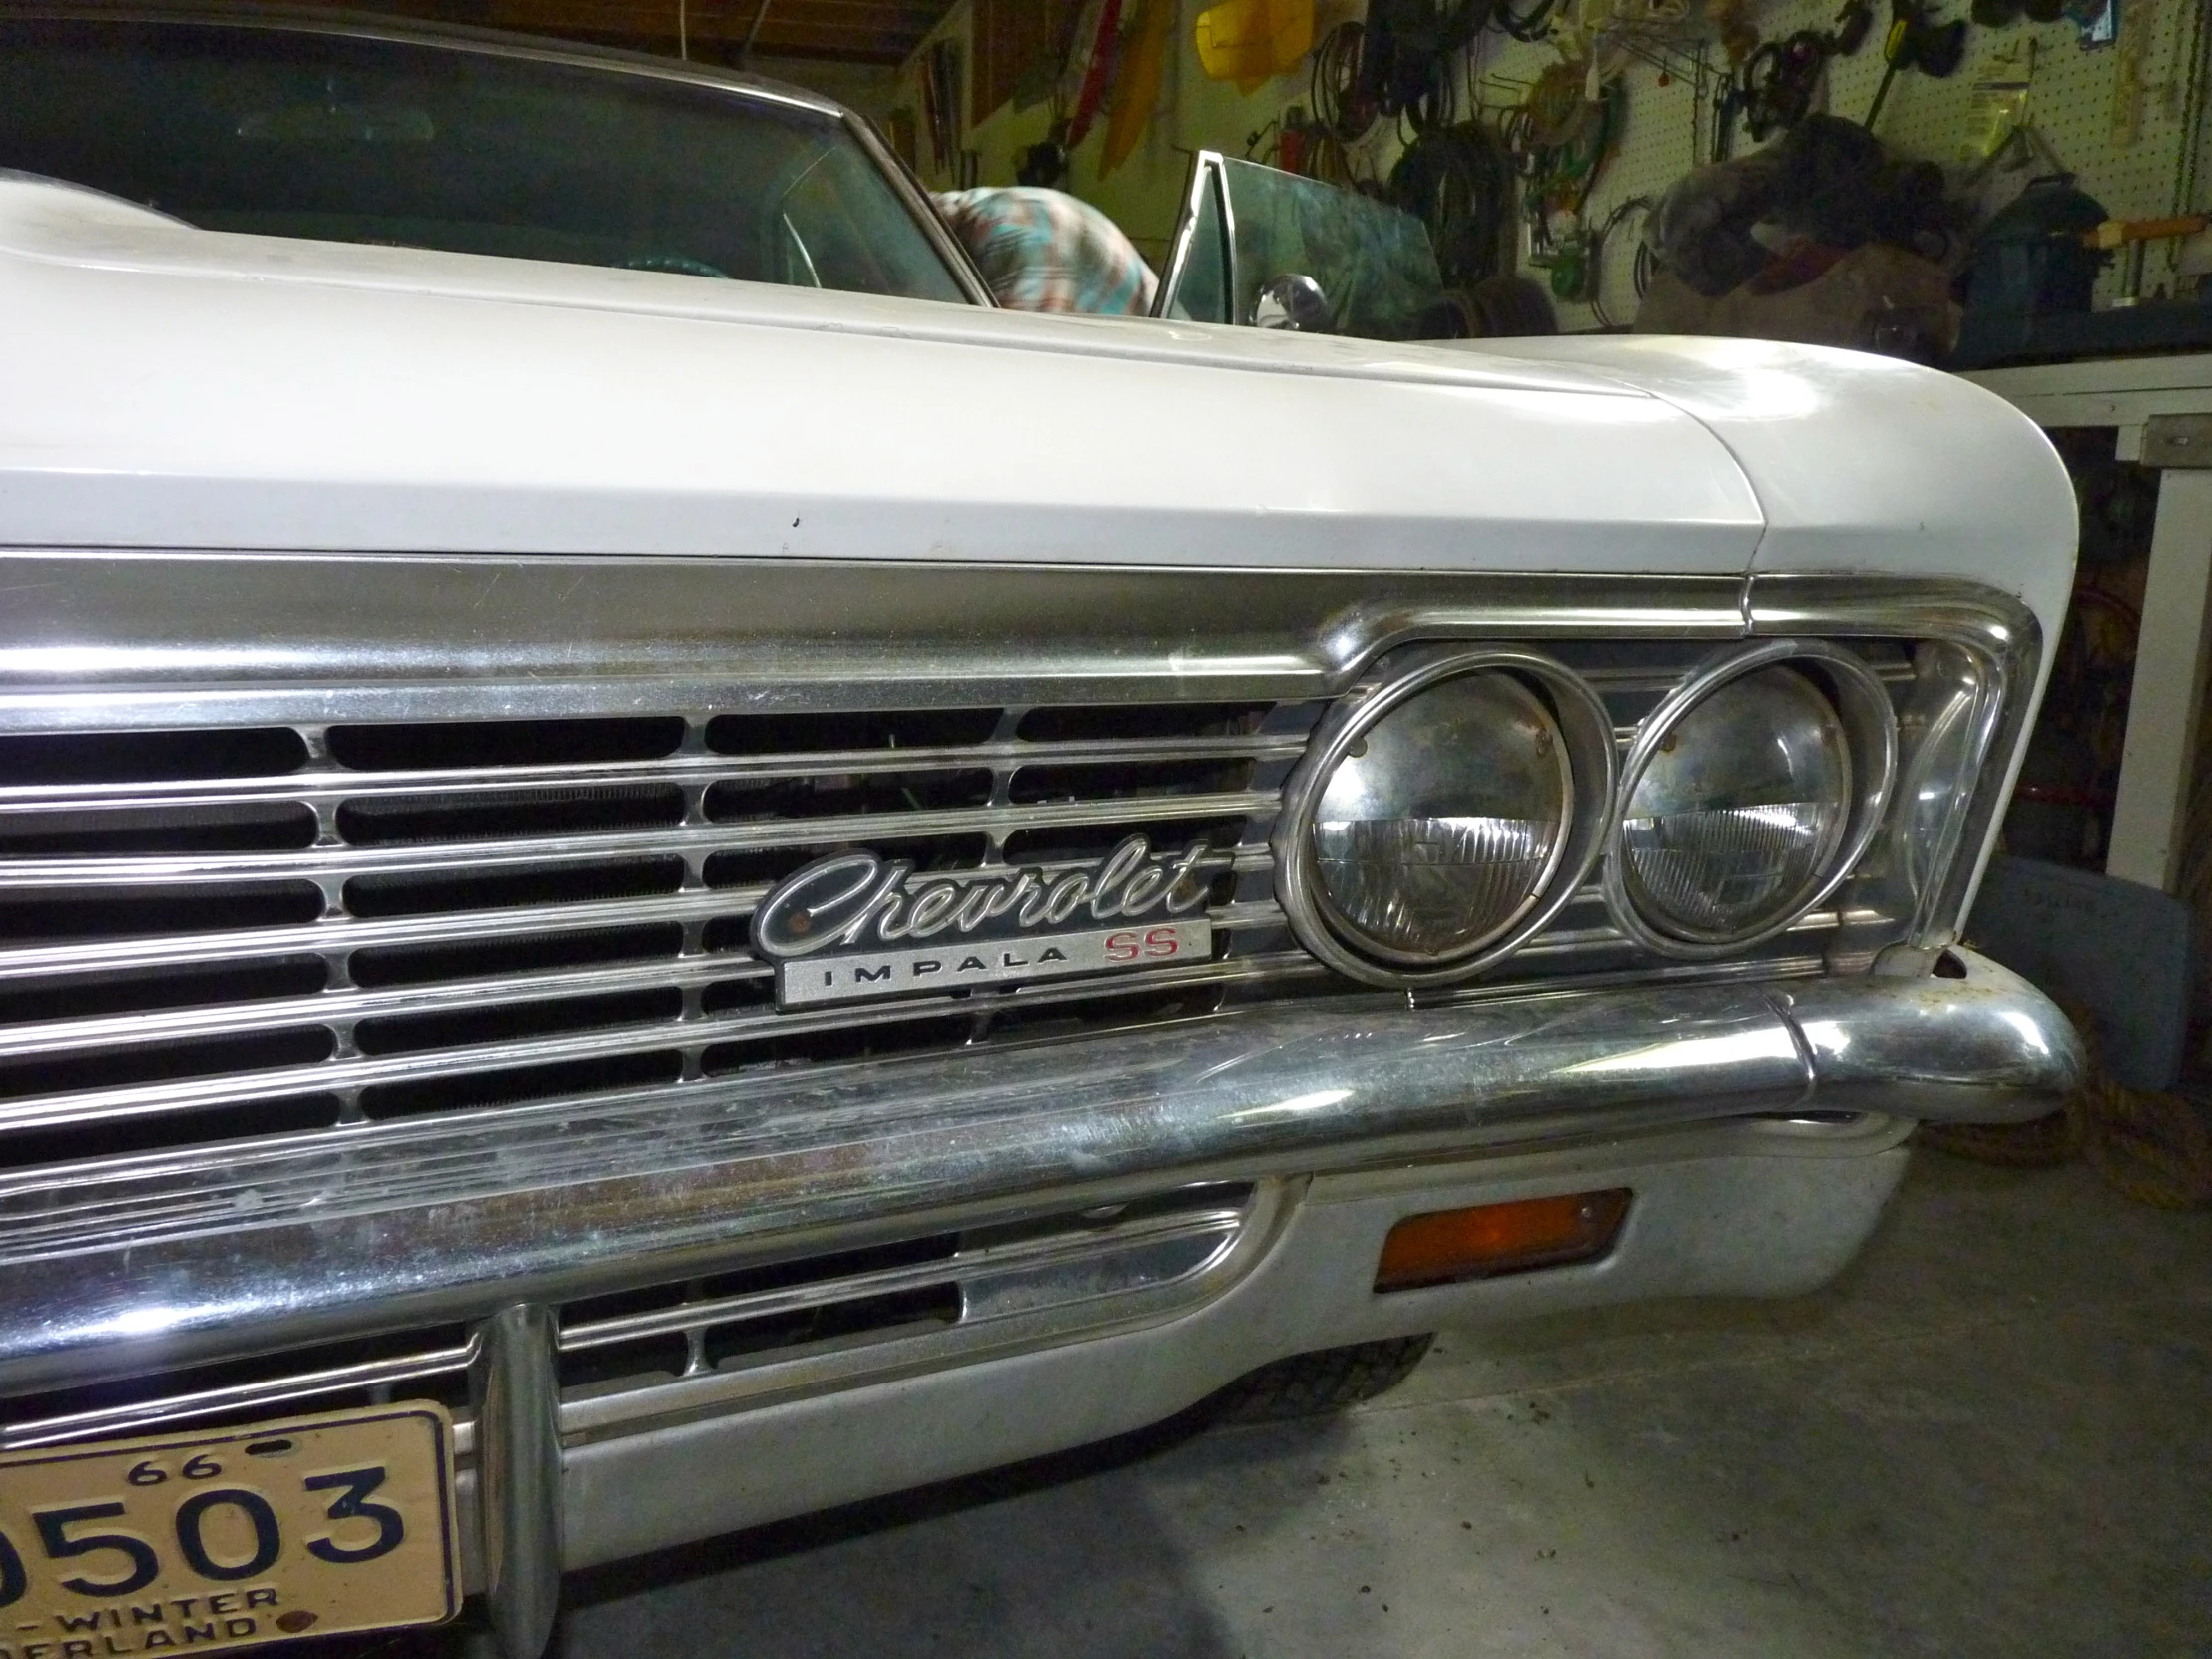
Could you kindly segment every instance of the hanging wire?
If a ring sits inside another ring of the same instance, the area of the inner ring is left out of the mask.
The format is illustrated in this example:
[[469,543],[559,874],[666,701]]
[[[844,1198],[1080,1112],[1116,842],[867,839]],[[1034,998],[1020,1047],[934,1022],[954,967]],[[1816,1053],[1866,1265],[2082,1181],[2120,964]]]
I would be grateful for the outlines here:
[[1542,40],[1548,32],[1552,17],[1558,8],[1559,0],[1532,0],[1525,10],[1517,12],[1504,0],[1500,0],[1490,20],[1512,39],[1531,43]]
[[1445,287],[1470,287],[1499,270],[1502,229],[1510,212],[1512,175],[1509,160],[1494,134],[1483,123],[1470,121],[1447,128],[1433,128],[1417,135],[1389,173],[1387,199],[1419,218],[1428,230]]
[[[1613,233],[1632,213],[1649,214],[1654,204],[1649,196],[1635,195],[1624,199],[1613,207],[1590,235],[1587,255],[1592,273],[1591,307],[1601,325],[1609,329],[1617,325],[1602,303],[1605,250]],[[1648,247],[1639,235],[1632,275],[1637,298],[1641,299],[1648,288]]]
[[1324,38],[1315,51],[1310,77],[1310,104],[1317,120],[1343,143],[1356,143],[1371,129],[1379,113],[1375,99],[1363,83],[1365,26],[1356,19],[1337,24]]

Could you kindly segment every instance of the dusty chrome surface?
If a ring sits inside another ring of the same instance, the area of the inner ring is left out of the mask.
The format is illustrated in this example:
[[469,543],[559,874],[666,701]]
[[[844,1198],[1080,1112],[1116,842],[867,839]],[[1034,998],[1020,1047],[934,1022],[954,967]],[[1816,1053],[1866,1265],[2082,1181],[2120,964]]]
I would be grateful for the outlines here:
[[[1323,985],[1327,974],[1291,940],[1271,886],[1268,838],[1284,775],[1322,704],[1410,629],[1447,634],[1481,620],[1600,640],[1656,626],[1696,637],[1733,585],[1662,580],[1625,593],[1592,583],[1092,571],[813,568],[573,561],[9,557],[9,575],[50,598],[0,620],[0,1133],[58,1135],[130,1120],[137,1146],[225,1137],[245,1110],[262,1132],[610,1091],[794,1058],[879,1052],[935,1017],[954,1022],[934,1043],[1005,1031],[1008,1015],[1095,1027]],[[1021,864],[1073,871],[1133,832],[1179,847],[1203,830],[1221,871],[1201,914],[1210,951],[1111,976],[1017,986],[1014,1001],[774,1008],[770,964],[744,942],[756,906],[778,877],[833,846],[981,872]],[[1528,959],[1533,971],[1621,965],[1622,938],[1587,903]],[[521,752],[460,753],[441,721],[497,719]],[[575,723],[629,719],[643,747],[568,752]],[[1617,699],[1668,683],[1665,668],[1591,671]],[[85,766],[90,741],[153,749],[116,774]],[[1171,1009],[1117,1002],[1142,990],[1183,998]],[[469,617],[469,651],[453,658],[452,617]]]
[[[1175,1187],[1130,1201],[904,1238],[872,1250],[788,1258],[734,1274],[699,1276],[560,1306],[550,1329],[527,1337],[552,1355],[564,1439],[592,1438],[645,1421],[725,1408],[1045,1346],[1181,1315],[1221,1294],[1267,1252],[1302,1184],[1277,1180]],[[435,1329],[404,1332],[375,1360],[341,1356],[329,1346],[281,1350],[228,1363],[220,1385],[199,1385],[196,1374],[155,1368],[91,1404],[82,1388],[11,1397],[0,1442],[7,1449],[148,1432],[240,1413],[340,1408],[391,1397],[435,1397],[459,1407],[462,1377],[481,1391],[490,1380],[487,1344],[504,1311],[460,1341]],[[456,1445],[470,1459],[479,1445],[476,1403],[456,1420]],[[917,1319],[911,1303],[934,1304]],[[513,1366],[511,1339],[500,1365]]]
[[481,1338],[442,1345],[426,1342],[406,1353],[385,1359],[336,1365],[316,1364],[311,1358],[289,1366],[271,1368],[265,1376],[208,1387],[173,1387],[129,1400],[97,1405],[77,1401],[58,1410],[43,1412],[17,1404],[0,1428],[0,1448],[13,1449],[98,1437],[130,1436],[250,1410],[275,1415],[321,1408],[332,1395],[408,1389],[411,1384],[466,1372],[478,1359]]
[[[270,722],[618,715],[713,704],[759,712],[892,703],[959,708],[1032,697],[1047,679],[1056,703],[1172,698],[1322,699],[1346,691],[1381,652],[1417,639],[1731,639],[1747,632],[1744,583],[1732,577],[1585,578],[1277,570],[1218,571],[654,559],[170,554],[23,551],[0,555],[10,587],[42,598],[0,617],[0,732]],[[456,655],[453,618],[468,618],[466,649]]]
[[[1300,1186],[1295,1180],[1175,1187],[1133,1200],[901,1239],[879,1249],[797,1257],[719,1277],[696,1277],[557,1307],[549,1342],[565,1440],[623,1431],[633,1424],[843,1386],[1176,1317],[1216,1297],[1266,1252]],[[13,1395],[0,1431],[0,1449],[156,1431],[251,1411],[320,1411],[399,1398],[437,1398],[459,1409],[463,1382],[487,1387],[491,1333],[505,1311],[461,1338],[456,1327],[402,1332],[370,1360],[322,1344],[229,1361],[214,1387],[159,1363],[122,1386]],[[468,1461],[478,1445],[478,1401],[455,1419],[455,1443]]]
[[[1344,698],[1324,721],[1288,782],[1274,835],[1278,896],[1298,938],[1315,956],[1350,977],[1380,985],[1429,986],[1471,977],[1538,932],[1565,907],[1599,855],[1610,819],[1616,763],[1613,723],[1603,703],[1584,680],[1549,655],[1518,648],[1490,648],[1425,657],[1357,696]],[[1415,768],[1404,795],[1436,793],[1459,755],[1383,744],[1383,727],[1426,693],[1486,672],[1510,677],[1532,707],[1538,703],[1519,682],[1542,686],[1550,706],[1537,711],[1558,742],[1558,828],[1549,835],[1527,889],[1507,917],[1459,948],[1417,954],[1368,939],[1332,897],[1321,868],[1320,823],[1344,769]]]
[[[1053,1029],[1075,1036],[1328,988],[1330,966],[1364,965],[1323,924],[1294,938],[1271,876],[1283,779],[1326,699],[1389,663],[1473,659],[1443,642],[1390,655],[1410,642],[1477,638],[1510,627],[1550,651],[1476,644],[1473,655],[1531,669],[1563,725],[1583,777],[1629,736],[1717,631],[1742,636],[1747,596],[1736,583],[1371,575],[705,565],[670,561],[7,556],[9,576],[50,597],[0,618],[0,1154],[20,1165],[83,1157],[69,1137],[100,1131],[110,1152],[570,1103],[666,1084]],[[861,1005],[777,1009],[770,965],[745,942],[773,880],[830,847],[862,843],[887,860],[917,845],[971,875],[1028,864],[1078,871],[1118,838],[1184,846],[1202,827],[1225,864],[1202,912],[1212,958],[1019,986]],[[1842,631],[1891,631],[1920,640],[1917,674],[1891,633],[1869,645],[1886,693],[1903,701],[1917,836],[1956,847],[1999,691],[2030,654],[1998,601],[1938,585],[1887,593],[1857,587],[1837,613]],[[1714,978],[1857,966],[1938,913],[1928,883],[1956,860],[1892,838],[1878,844],[1828,907]],[[1601,792],[1585,791],[1547,898],[1515,927],[1513,980],[1600,974],[1675,981],[1572,875],[1595,841]],[[509,733],[552,733],[549,753],[452,751],[446,721],[500,719]],[[88,739],[158,752],[128,776],[41,771]],[[559,751],[577,722],[632,722],[652,737],[621,753]],[[187,751],[236,738],[276,746],[192,763]],[[1333,718],[1340,741],[1367,706],[1346,698]],[[471,646],[454,658],[451,618],[470,617]]]
[[1644,916],[1631,890],[1625,817],[1609,827],[1602,877],[1610,913],[1623,930],[1664,955],[1710,960],[1773,936],[1830,895],[1850,876],[1883,825],[1896,781],[1899,750],[1898,721],[1889,692],[1860,658],[1823,642],[1784,638],[1716,654],[1676,688],[1640,726],[1622,763],[1620,797],[1624,816],[1648,781],[1664,783],[1656,804],[1662,811],[1679,811],[1702,800],[1703,778],[1677,775],[1683,763],[1665,752],[1685,721],[1725,688],[1772,669],[1800,665],[1817,671],[1832,698],[1833,738],[1842,740],[1843,799],[1837,800],[1838,820],[1797,889],[1771,905],[1769,921],[1725,936],[1669,928]]
[[[1266,1262],[1191,1316],[985,1364],[920,1374],[826,1400],[805,1394],[570,1445],[569,1565],[583,1566],[872,1495],[885,1485],[929,1482],[1155,1422],[1244,1372],[1300,1347],[1371,1340],[1656,1297],[1800,1295],[1832,1277],[1857,1252],[1906,1164],[1908,1123],[1859,1121],[1810,1129],[1758,1122],[1596,1141],[1578,1148],[1406,1164],[1313,1182]],[[1389,1228],[1407,1213],[1617,1186],[1635,1186],[1638,1216],[1607,1263],[1381,1298],[1372,1294],[1374,1265]]]
[[152,1341],[169,1361],[483,1314],[518,1298],[545,1302],[686,1274],[704,1260],[881,1235],[883,1229],[1044,1195],[1114,1197],[1161,1181],[1311,1172],[1410,1150],[1526,1141],[1611,1127],[1807,1109],[1840,1080],[1861,1107],[1887,1053],[1935,1116],[2034,1115],[2075,1080],[2080,1059],[2074,1037],[2049,1001],[1998,968],[1971,960],[1969,977],[1786,982],[1813,995],[1821,1030],[1784,1011],[1772,987],[1734,982],[1550,994],[1413,1009],[1370,998],[1267,1005],[1230,1016],[1133,1030],[1112,1040],[958,1052],[891,1064],[826,1067],[612,1097],[85,1165],[0,1179],[0,1387],[21,1390],[135,1369]]
[[[828,1390],[993,1375],[981,1361],[1190,1325],[1259,1273],[1298,1180],[1485,1149],[1582,1146],[1631,1131],[1775,1113],[1894,1111],[1981,1119],[2040,1112],[2078,1073],[2074,1036],[2042,997],[1979,961],[1961,979],[1833,975],[1907,936],[1943,941],[2001,783],[1987,759],[2015,740],[2038,649],[2023,612],[1978,590],[1910,585],[682,564],[677,561],[30,556],[4,566],[52,600],[0,617],[0,742],[23,764],[0,789],[0,908],[125,916],[106,933],[0,946],[0,1149],[38,1147],[0,1179],[0,1388],[27,1406],[19,1431],[46,1442],[384,1388],[447,1389],[466,1368],[486,1576],[507,1651],[535,1652],[558,1590],[559,1502],[582,1457],[761,1416]],[[1318,717],[1399,647],[1448,660],[1458,640],[1542,687],[1578,780],[1570,828],[1506,980],[1432,987],[1414,1000],[1330,996],[1329,949],[1299,950],[1273,879],[1278,807]],[[1614,751],[1695,669],[1696,644],[1762,634],[1865,636],[1865,683],[1902,707],[1911,844],[1877,833],[1834,898],[1728,962],[1664,962],[1611,920],[1587,872],[1610,824]],[[987,892],[1009,867],[1079,873],[1116,841],[1179,846],[1209,825],[1208,960],[1104,980],[780,1013],[747,933],[779,878],[832,846],[937,843]],[[281,757],[130,778],[37,775],[44,733],[179,748],[241,733]],[[1023,1235],[1041,1216],[1209,1181],[1259,1182],[1252,1208]],[[467,721],[553,736],[595,721],[662,733],[639,752],[477,757],[439,748]],[[855,1340],[723,1354],[782,1322],[880,1303],[880,1323]],[[184,1077],[130,1074],[197,1045],[297,1043],[303,1030],[327,1041]],[[302,1098],[332,1101],[331,1128],[266,1119],[253,1139],[195,1112],[287,1109]],[[946,1263],[853,1255],[951,1231],[966,1241]],[[210,902],[279,888],[294,908],[226,922]],[[1880,1204],[1875,1180],[1813,1257],[1830,1262]],[[635,1543],[594,1501],[581,1558]],[[806,1287],[742,1276],[800,1260],[836,1261]],[[129,1154],[113,1137],[175,1120],[175,1144]],[[551,1075],[537,1098],[483,1092],[481,1079]],[[221,1361],[222,1382],[169,1387],[159,1374]],[[128,919],[150,894],[185,919],[159,928]],[[645,886],[576,887],[613,869],[656,872]],[[363,765],[363,733],[413,742]],[[462,900],[390,907],[446,881]],[[704,1510],[737,1525],[746,1507],[721,1493]],[[1345,1340],[1344,1320],[1314,1318],[1311,1341]],[[614,1368],[565,1389],[567,1366]]]
[[472,1373],[476,1487],[481,1559],[491,1625],[503,1652],[522,1657],[544,1650],[558,1610],[564,1486],[560,1434],[558,1385],[554,1368],[555,1322],[551,1308],[510,1303],[483,1322],[481,1350]]
[[[651,1332],[684,1336],[685,1365],[632,1369],[615,1384],[571,1388],[562,1405],[563,1433],[571,1445],[636,1431],[641,1424],[713,1414],[1025,1353],[1181,1318],[1215,1301],[1264,1261],[1293,1212],[1301,1181],[1268,1180],[1254,1184],[1200,1185],[1036,1221],[966,1229],[947,1238],[948,1252],[937,1260],[863,1270],[719,1300],[693,1296],[643,1314],[564,1322],[560,1352],[603,1356],[607,1347],[636,1349]],[[835,1310],[857,1300],[890,1307],[864,1335],[718,1358],[712,1338],[733,1321],[773,1319],[795,1307]],[[950,1293],[956,1304],[940,1320],[895,1324],[899,1295],[932,1290]]]
[[[1104,1206],[1097,1227],[1085,1232],[1056,1231],[961,1247],[946,1257],[852,1272],[837,1277],[715,1296],[685,1296],[662,1307],[585,1319],[562,1326],[558,1346],[564,1352],[583,1352],[673,1333],[690,1340],[719,1325],[774,1316],[798,1309],[948,1284],[959,1287],[963,1318],[989,1318],[1063,1300],[1052,1284],[1074,1267],[1090,1278],[1101,1255],[1145,1256],[1165,1251],[1178,1262],[1170,1277],[1202,1268],[1244,1224],[1245,1205],[1228,1202],[1121,1222],[1111,1215],[1123,1206]],[[710,1368],[689,1356],[683,1374],[692,1375]]]

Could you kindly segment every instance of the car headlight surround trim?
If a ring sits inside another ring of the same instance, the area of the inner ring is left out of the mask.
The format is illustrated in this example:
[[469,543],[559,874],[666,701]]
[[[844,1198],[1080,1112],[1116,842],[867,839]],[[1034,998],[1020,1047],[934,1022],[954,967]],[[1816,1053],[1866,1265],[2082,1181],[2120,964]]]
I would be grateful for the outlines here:
[[[1285,787],[1284,808],[1273,834],[1278,898],[1295,934],[1314,956],[1348,977],[1379,986],[1415,989],[1469,979],[1512,952],[1550,921],[1589,877],[1605,846],[1613,812],[1618,754],[1610,719],[1599,697],[1580,677],[1548,655],[1518,647],[1486,647],[1434,651],[1346,695],[1327,713]],[[1557,738],[1561,781],[1558,826],[1543,851],[1541,872],[1504,922],[1464,944],[1442,952],[1398,948],[1365,930],[1332,898],[1320,867],[1315,832],[1316,815],[1339,767],[1385,719],[1425,693],[1467,676],[1499,674],[1541,711],[1544,723]]]
[[[1824,641],[1778,638],[1711,657],[1662,700],[1639,726],[1621,766],[1618,806],[1607,834],[1601,881],[1614,923],[1644,947],[1681,960],[1710,960],[1742,950],[1782,933],[1835,892],[1853,871],[1882,826],[1896,784],[1900,745],[1898,722],[1888,691],[1874,671],[1857,655]],[[1843,744],[1835,823],[1822,830],[1822,842],[1806,873],[1778,898],[1761,907],[1753,924],[1733,929],[1705,927],[1679,915],[1651,915],[1658,905],[1647,891],[1640,902],[1629,863],[1628,829],[1638,791],[1668,741],[1719,693],[1774,668],[1788,671],[1825,705]]]

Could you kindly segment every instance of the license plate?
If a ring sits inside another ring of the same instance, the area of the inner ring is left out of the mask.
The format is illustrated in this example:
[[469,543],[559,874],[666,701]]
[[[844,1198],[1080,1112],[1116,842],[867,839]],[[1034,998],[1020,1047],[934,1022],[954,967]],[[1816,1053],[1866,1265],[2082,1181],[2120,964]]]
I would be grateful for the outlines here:
[[116,1659],[189,1650],[208,1653],[289,1638],[443,1622],[458,1611],[462,1588],[453,1490],[451,1421],[441,1405],[410,1403],[229,1429],[0,1455],[0,1659]]

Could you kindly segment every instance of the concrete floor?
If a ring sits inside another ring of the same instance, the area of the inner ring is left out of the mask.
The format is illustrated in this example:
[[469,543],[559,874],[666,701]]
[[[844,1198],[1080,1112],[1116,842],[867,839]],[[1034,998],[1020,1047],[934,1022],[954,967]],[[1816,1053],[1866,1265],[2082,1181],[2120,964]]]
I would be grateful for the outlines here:
[[1345,1418],[1314,1424],[1166,1432],[574,1580],[558,1651],[567,1659],[660,1659],[1038,1655],[1052,1659],[1522,1655],[1633,1656],[2212,1655],[2212,1219],[2130,1207],[2082,1171],[2003,1173],[1923,1155],[1866,1259],[1828,1293],[1795,1304],[1676,1304],[1446,1336],[1406,1385]]

